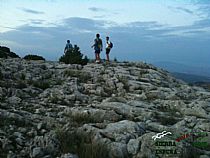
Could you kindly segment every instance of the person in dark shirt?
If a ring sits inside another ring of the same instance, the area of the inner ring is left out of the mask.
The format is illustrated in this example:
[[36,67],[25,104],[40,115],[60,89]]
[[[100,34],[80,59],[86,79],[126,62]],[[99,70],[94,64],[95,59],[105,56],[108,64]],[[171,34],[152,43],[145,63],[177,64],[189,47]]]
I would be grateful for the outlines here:
[[64,49],[64,53],[65,53],[72,49],[73,48],[71,42],[70,44],[70,40],[67,40],[67,41],[66,45]]
[[100,36],[100,34],[96,34],[96,38],[94,40],[94,44],[91,46],[94,48],[95,52],[95,59],[96,63],[100,63],[100,53],[103,49],[102,39],[101,41]]

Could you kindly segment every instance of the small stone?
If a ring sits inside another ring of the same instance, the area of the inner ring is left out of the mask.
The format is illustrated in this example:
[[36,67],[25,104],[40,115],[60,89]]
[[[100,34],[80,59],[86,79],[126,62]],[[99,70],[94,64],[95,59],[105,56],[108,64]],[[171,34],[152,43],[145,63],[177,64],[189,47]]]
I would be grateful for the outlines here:
[[202,155],[198,158],[208,158],[210,157],[206,155]]
[[20,138],[21,136],[22,138],[22,133],[18,132],[14,132],[14,134],[13,135]]
[[20,138],[16,138],[15,140],[19,145],[23,146],[23,144],[24,144],[22,139]]
[[18,98],[20,97],[13,96],[8,98],[8,102],[11,104],[16,104],[20,103],[22,99]]
[[78,158],[78,156],[70,153],[68,153],[63,155],[59,158]]
[[48,130],[42,129],[41,132],[43,134],[45,134],[47,131]]
[[137,154],[137,153],[139,150],[140,144],[139,140],[134,139],[130,139],[127,145],[127,147],[128,153],[133,155]]
[[43,123],[42,122],[37,125],[37,129],[39,130],[43,127]]
[[40,109],[36,109],[35,112],[35,114],[39,114],[40,113]]
[[45,155],[44,154],[42,147],[41,149],[41,147],[37,147],[33,149],[32,154],[32,158],[39,158]]
[[17,156],[11,151],[9,151],[7,157],[8,158],[16,158]]

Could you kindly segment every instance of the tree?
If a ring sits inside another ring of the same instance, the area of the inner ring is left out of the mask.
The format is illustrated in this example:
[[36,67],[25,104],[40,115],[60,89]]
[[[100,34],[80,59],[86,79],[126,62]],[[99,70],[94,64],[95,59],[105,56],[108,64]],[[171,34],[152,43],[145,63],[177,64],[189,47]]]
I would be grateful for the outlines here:
[[64,55],[60,57],[59,61],[62,62],[64,62],[66,64],[77,64],[86,65],[88,61],[88,59],[86,55],[84,59],[83,60],[83,55],[80,51],[80,48],[76,45],[74,45],[74,47],[68,50]]
[[28,60],[44,60],[45,62],[45,58],[41,57],[43,56],[34,55],[28,54],[30,55],[26,55],[23,59]]
[[117,58],[115,56],[114,61],[114,62],[118,62]]
[[10,48],[4,46],[0,46],[0,58],[20,58],[18,55],[13,52],[10,51]]

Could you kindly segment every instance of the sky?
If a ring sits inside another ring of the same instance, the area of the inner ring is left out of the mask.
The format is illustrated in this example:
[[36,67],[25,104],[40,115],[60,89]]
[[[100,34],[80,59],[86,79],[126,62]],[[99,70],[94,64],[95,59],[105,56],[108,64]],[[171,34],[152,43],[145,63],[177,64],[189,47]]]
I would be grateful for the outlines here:
[[[48,60],[58,60],[61,55],[63,55],[63,50],[68,38],[74,46],[76,43],[80,48],[82,53],[90,58],[94,58],[94,52],[91,47],[96,33],[100,33],[102,39],[105,46],[105,37],[109,36],[114,46],[110,54],[111,58],[115,57],[119,60],[134,61],[157,62],[163,61],[179,63],[197,66],[210,66],[210,0],[76,0],[0,0],[0,46],[6,46],[22,57],[28,54],[35,54],[43,56]],[[101,54],[102,58],[105,58],[105,49]]]

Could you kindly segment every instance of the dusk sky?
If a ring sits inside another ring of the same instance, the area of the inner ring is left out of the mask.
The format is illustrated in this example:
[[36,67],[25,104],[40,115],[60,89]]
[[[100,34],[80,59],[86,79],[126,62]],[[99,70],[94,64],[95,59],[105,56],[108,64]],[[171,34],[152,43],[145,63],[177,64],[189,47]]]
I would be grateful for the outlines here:
[[[114,45],[113,49],[110,54],[112,58],[116,57],[119,60],[142,61],[151,62],[166,61],[179,63],[183,63],[189,65],[206,65],[210,66],[210,0],[75,0],[0,0],[0,45],[8,47],[22,57],[27,54],[37,54],[42,56],[49,60],[57,60],[63,54],[63,50],[67,39],[70,39],[72,44],[76,44],[81,48],[81,52],[91,58],[95,57],[91,48],[96,33],[100,33],[103,41],[105,44],[105,37],[109,36]],[[102,53],[102,58],[106,57],[104,49]]]

